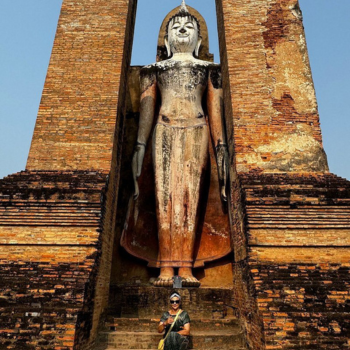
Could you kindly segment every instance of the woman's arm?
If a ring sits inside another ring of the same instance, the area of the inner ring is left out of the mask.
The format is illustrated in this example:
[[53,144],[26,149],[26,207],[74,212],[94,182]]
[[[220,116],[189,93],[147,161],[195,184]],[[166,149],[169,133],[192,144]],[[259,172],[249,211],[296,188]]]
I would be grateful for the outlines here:
[[161,333],[164,331],[167,326],[172,324],[174,320],[171,316],[169,317],[165,316],[167,315],[165,313],[162,317],[160,322],[158,326],[158,332]]
[[184,329],[178,332],[181,335],[187,336],[190,335],[190,323],[186,323],[183,328]]

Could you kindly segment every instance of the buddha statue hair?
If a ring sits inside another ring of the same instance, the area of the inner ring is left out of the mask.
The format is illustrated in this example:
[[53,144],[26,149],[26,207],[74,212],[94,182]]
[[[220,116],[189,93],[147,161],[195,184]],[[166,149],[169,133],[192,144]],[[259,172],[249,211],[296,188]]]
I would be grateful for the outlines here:
[[183,3],[180,8],[179,10],[175,15],[170,18],[166,26],[166,35],[168,35],[168,31],[170,23],[176,18],[181,17],[187,17],[191,19],[193,22],[193,20],[197,23],[198,33],[199,37],[200,35],[200,24],[198,19],[193,15],[189,12],[186,6],[183,1]]

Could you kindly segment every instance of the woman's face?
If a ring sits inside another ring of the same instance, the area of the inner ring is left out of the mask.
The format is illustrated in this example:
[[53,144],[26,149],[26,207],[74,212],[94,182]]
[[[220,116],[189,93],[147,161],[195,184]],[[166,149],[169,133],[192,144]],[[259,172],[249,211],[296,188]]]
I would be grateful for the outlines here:
[[179,309],[180,305],[180,299],[178,297],[174,297],[170,299],[171,308],[175,311],[177,311]]

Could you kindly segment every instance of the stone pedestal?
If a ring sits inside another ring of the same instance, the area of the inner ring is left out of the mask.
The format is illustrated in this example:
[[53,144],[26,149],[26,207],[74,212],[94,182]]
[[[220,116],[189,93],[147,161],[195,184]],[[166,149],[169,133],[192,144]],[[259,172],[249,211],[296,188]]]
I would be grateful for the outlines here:
[[[159,341],[164,336],[156,331],[162,312],[169,310],[169,296],[174,290],[170,288],[164,288],[144,286],[129,286],[113,285],[110,290],[110,300],[108,314],[101,328],[94,350],[135,349],[156,349]],[[182,308],[190,314],[191,322],[190,349],[209,350],[219,349],[242,350],[246,349],[245,333],[240,321],[236,316],[232,289],[206,288],[183,288],[175,290],[182,296]]]

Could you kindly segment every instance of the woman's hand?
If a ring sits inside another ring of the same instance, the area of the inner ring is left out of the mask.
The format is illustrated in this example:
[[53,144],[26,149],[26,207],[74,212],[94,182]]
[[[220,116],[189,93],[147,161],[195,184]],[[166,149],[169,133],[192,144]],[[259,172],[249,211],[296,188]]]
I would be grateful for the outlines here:
[[161,333],[163,332],[168,325],[171,325],[174,321],[174,320],[170,315],[166,321],[162,322],[159,323],[158,328],[158,332]]
[[166,323],[167,321],[163,322],[160,322],[158,326],[158,333],[162,333],[164,331],[166,327]]

